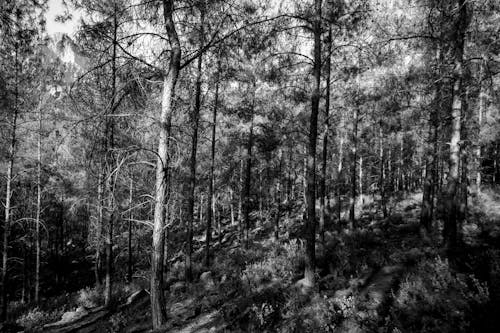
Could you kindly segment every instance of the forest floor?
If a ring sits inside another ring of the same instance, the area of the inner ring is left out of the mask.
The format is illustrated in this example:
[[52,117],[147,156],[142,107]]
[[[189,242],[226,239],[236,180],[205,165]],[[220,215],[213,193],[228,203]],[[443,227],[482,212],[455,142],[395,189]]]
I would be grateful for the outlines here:
[[[173,263],[167,283],[169,320],[162,332],[488,332],[499,323],[495,311],[500,303],[500,258],[498,244],[500,229],[500,193],[486,190],[471,202],[469,217],[462,227],[464,243],[450,261],[441,249],[439,232],[431,236],[431,240],[423,241],[419,234],[420,194],[408,195],[392,204],[389,218],[382,218],[369,201],[358,220],[358,230],[354,232],[330,223],[323,244],[319,239],[317,247],[318,281],[315,290],[306,290],[299,284],[303,270],[303,244],[300,238],[302,222],[299,208],[291,205],[284,212],[281,221],[280,241],[274,240],[272,225],[258,225],[252,230],[248,249],[239,245],[236,227],[227,226],[223,236],[214,243],[214,261],[210,269],[197,266],[198,280],[188,285],[182,280],[183,268],[180,260]],[[55,333],[72,332],[150,332],[149,294],[140,290],[110,311],[99,308],[93,310],[77,310],[66,316],[69,320],[46,326],[42,331]],[[203,240],[201,236],[196,261],[201,262]],[[87,312],[78,318],[78,311]],[[438,220],[436,231],[441,227]],[[34,326],[33,331],[41,331]]]

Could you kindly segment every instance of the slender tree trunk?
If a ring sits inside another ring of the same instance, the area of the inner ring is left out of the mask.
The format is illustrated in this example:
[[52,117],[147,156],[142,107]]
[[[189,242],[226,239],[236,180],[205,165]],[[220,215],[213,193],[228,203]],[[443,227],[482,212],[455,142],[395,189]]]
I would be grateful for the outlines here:
[[379,129],[379,188],[381,199],[380,203],[381,205],[382,213],[384,218],[387,218],[388,213],[387,210],[386,200],[385,185],[385,166],[384,168],[385,163],[384,144],[383,127],[382,122],[380,122]]
[[[201,97],[202,75],[203,55],[198,56],[195,98],[195,104],[191,115],[192,139],[190,165],[190,177],[188,197],[187,218],[187,245],[185,261],[185,269],[186,267],[185,277],[188,282],[193,281],[192,263],[193,241],[194,210],[196,181],[197,152],[199,123],[199,116],[201,108]],[[200,8],[200,33],[199,37],[200,41],[200,48],[203,48],[204,44],[204,8]]]
[[314,44],[314,66],[313,70],[314,76],[314,86],[311,98],[311,112],[310,117],[309,140],[307,155],[307,184],[306,199],[307,207],[306,230],[306,253],[304,279],[305,285],[311,287],[315,285],[315,280],[316,258],[315,251],[316,217],[316,152],[318,129],[318,121],[319,105],[321,90],[321,31],[322,9],[322,0],[314,0],[314,7],[315,11],[313,24]]
[[[242,150],[240,147],[240,156],[239,177],[239,192],[238,213],[239,228],[240,240],[240,244],[243,244],[244,238],[244,229],[243,208],[244,187],[243,178],[244,160]],[[243,135],[240,136],[243,137]]]
[[364,208],[363,207],[364,202],[363,195],[363,158],[364,157],[360,156],[359,161],[360,166],[359,167],[359,193],[360,209]]
[[343,153],[344,137],[342,133],[340,136],[339,149],[339,153],[337,171],[337,182],[336,186],[337,196],[337,213],[338,225],[340,231],[341,224],[342,202],[342,195],[341,191],[342,187],[341,188],[342,182],[343,160]]
[[278,178],[276,188],[276,202],[277,206],[274,227],[274,237],[277,242],[279,239],[279,234],[280,226],[279,224],[281,215],[282,189],[282,169],[283,159],[282,155],[283,155],[281,148],[278,153],[279,163],[278,174]]
[[330,110],[331,70],[331,64],[330,66],[331,59],[332,29],[329,25],[328,36],[325,42],[326,42],[326,51],[328,55],[326,62],[326,84],[325,107],[325,117],[323,135],[322,164],[322,170],[320,188],[320,215],[319,232],[321,240],[324,246],[325,239],[324,238],[326,214],[327,208],[325,204],[327,197],[326,181],[327,175],[328,151],[328,138],[330,127],[329,122]]
[[476,194],[481,194],[482,176],[482,156],[481,131],[483,124],[483,116],[485,112],[487,102],[489,97],[487,92],[487,88],[485,83],[486,75],[486,66],[483,61],[481,68],[481,78],[479,98],[479,106],[477,116],[477,139],[475,151],[476,163],[476,178],[475,182],[476,188]]
[[117,73],[117,51],[118,13],[118,9],[115,2],[113,16],[113,38],[111,66],[112,66],[112,81],[110,109],[109,115],[106,120],[106,153],[110,153],[109,169],[107,173],[108,181],[108,208],[110,212],[108,220],[108,227],[106,241],[106,265],[105,288],[104,296],[105,300],[105,306],[109,306],[111,302],[113,285],[112,287],[113,259],[113,235],[114,221],[117,217],[116,206],[114,195],[115,187],[115,178],[112,174],[115,165],[114,146],[114,121],[113,114],[115,110],[116,97]]
[[166,182],[167,161],[168,155],[167,149],[168,133],[168,123],[172,116],[172,102],[174,93],[180,70],[181,52],[180,43],[173,19],[173,10],[174,12],[173,0],[163,0],[163,6],[165,27],[170,40],[171,48],[170,62],[165,71],[163,82],[163,89],[161,113],[159,121],[160,123],[160,134],[159,139],[156,172],[154,221],[153,230],[153,242],[151,277],[151,308],[153,329],[158,329],[166,323],[167,316],[165,306],[165,301],[163,289],[163,266],[164,244]]
[[358,107],[356,107],[354,118],[354,122],[352,138],[352,149],[351,154],[352,152],[351,171],[351,194],[350,201],[349,205],[350,209],[349,215],[350,229],[353,230],[357,227],[356,225],[355,210],[355,206],[357,195],[357,165],[358,133],[359,111]]
[[38,304],[39,303],[40,281],[40,263],[41,251],[40,232],[41,202],[42,196],[41,177],[41,173],[42,155],[41,151],[42,139],[42,109],[43,101],[41,101],[38,112],[38,121],[39,123],[37,143],[37,196],[36,213],[35,240],[36,246],[35,269],[35,303]]
[[[209,190],[207,204],[207,219],[206,236],[205,259],[205,266],[210,267],[210,246],[212,231],[212,222],[215,198],[214,184],[215,180],[215,156],[216,140],[217,118],[220,85],[219,78],[221,67],[220,54],[218,60],[214,105],[213,107],[212,124],[211,152],[210,163]],[[230,205],[231,211],[231,216],[232,226],[234,223],[234,216],[232,202],[233,193],[231,190],[231,201]]]
[[457,242],[457,224],[459,217],[459,200],[458,195],[460,151],[461,129],[461,117],[464,99],[464,85],[463,81],[464,63],[464,49],[465,33],[467,26],[467,9],[466,0],[457,0],[457,4],[459,9],[459,16],[457,19],[454,53],[453,88],[453,93],[451,119],[451,123],[450,152],[448,166],[449,171],[448,173],[444,206],[446,211],[445,216],[443,235],[444,235],[445,245],[448,250],[452,250],[456,248]]
[[[243,198],[242,202],[243,206],[243,222],[245,230],[245,246],[248,247],[249,245],[250,215],[251,205],[250,200],[252,161],[253,136],[254,126],[254,111],[252,106],[252,116],[249,135],[247,143],[246,155],[245,160],[245,175],[243,187]],[[255,94],[255,88],[254,91]]]
[[8,302],[8,260],[9,238],[11,219],[12,212],[11,211],[12,184],[14,163],[16,155],[17,130],[17,126],[19,111],[19,94],[18,90],[19,78],[18,53],[19,49],[16,41],[15,56],[15,102],[12,119],[11,128],[11,132],[8,163],[6,177],[5,215],[3,233],[2,265],[2,274],[1,278],[2,290],[2,309],[1,318],[2,322],[5,322],[7,318]]
[[101,248],[103,225],[103,205],[104,171],[104,167],[102,162],[100,162],[97,189],[97,199],[98,211],[96,233],[96,243],[94,269],[96,286],[99,288],[101,287]]
[[128,254],[127,271],[127,280],[130,284],[132,282],[133,274],[133,264],[132,241],[132,231],[133,209],[132,210],[133,203],[133,176],[131,172],[130,174],[129,193],[129,210],[128,233],[128,245],[127,250]]

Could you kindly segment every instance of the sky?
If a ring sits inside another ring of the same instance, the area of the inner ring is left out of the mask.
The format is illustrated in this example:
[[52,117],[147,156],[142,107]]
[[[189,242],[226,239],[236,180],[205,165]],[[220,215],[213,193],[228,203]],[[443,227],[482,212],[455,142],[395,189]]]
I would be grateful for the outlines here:
[[50,36],[56,33],[64,33],[72,35],[76,29],[78,18],[74,17],[70,20],[64,23],[56,22],[55,20],[56,16],[65,13],[65,8],[61,0],[49,0],[48,5],[48,10],[46,14],[47,32]]

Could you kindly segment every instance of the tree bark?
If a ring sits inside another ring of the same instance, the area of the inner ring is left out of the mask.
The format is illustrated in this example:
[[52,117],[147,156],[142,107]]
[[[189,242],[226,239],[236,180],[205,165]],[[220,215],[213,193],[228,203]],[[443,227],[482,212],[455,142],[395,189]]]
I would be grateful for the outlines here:
[[311,98],[311,108],[309,134],[309,139],[307,155],[307,183],[306,200],[307,206],[306,229],[306,254],[304,278],[305,285],[311,287],[315,285],[315,278],[316,260],[315,251],[316,217],[316,151],[318,131],[318,118],[321,89],[321,40],[322,0],[314,0],[314,19],[313,23],[314,45],[314,66],[313,70],[314,76],[314,86]]
[[115,127],[113,115],[115,109],[117,86],[117,51],[118,13],[117,3],[114,4],[113,21],[112,57],[111,62],[112,69],[111,98],[109,115],[106,120],[106,155],[109,150],[110,160],[108,163],[110,166],[107,175],[109,181],[108,186],[108,208],[110,212],[108,220],[108,227],[106,241],[106,269],[104,302],[105,306],[110,306],[112,295],[113,251],[113,233],[114,221],[117,217],[116,206],[114,195],[115,187],[115,179],[112,175],[115,164],[114,147],[114,127]]
[[438,134],[439,111],[442,104],[442,69],[442,64],[444,60],[444,56],[440,44],[437,49],[437,56],[436,56],[438,72],[435,87],[434,104],[431,110],[429,121],[428,139],[425,157],[425,175],[423,187],[423,193],[420,218],[421,230],[422,236],[427,237],[432,231],[432,225],[434,205],[434,197],[437,167],[436,162],[437,162]]
[[[243,223],[245,230],[245,246],[248,247],[249,245],[250,214],[251,207],[250,196],[251,188],[252,156],[254,123],[254,111],[252,105],[252,111],[250,129],[247,144],[245,160],[245,174],[243,188],[243,197],[242,201],[243,215]],[[255,92],[255,84],[254,86],[254,94]]]
[[454,40],[454,51],[453,88],[451,119],[451,131],[448,167],[449,170],[445,192],[445,200],[444,204],[445,210],[445,217],[443,234],[445,242],[445,247],[449,250],[454,250],[457,245],[457,224],[459,217],[459,199],[457,195],[459,180],[460,147],[461,135],[461,117],[464,99],[464,86],[463,82],[464,64],[464,49],[465,33],[467,26],[467,9],[466,0],[457,0],[458,9],[459,9]]
[[[199,123],[199,116],[201,108],[202,69],[203,61],[203,55],[198,56],[195,95],[195,104],[191,114],[192,139],[191,146],[190,169],[190,177],[188,194],[187,199],[188,203],[187,212],[187,238],[185,262],[185,277],[187,282],[192,282],[193,278],[192,265],[193,241],[194,208],[195,200],[196,180],[197,152]],[[204,14],[205,16],[203,5],[201,5],[200,12],[200,33],[199,37],[200,41],[200,49],[204,48]]]
[[176,85],[180,71],[181,51],[180,43],[173,19],[173,10],[174,12],[173,0],[163,0],[164,21],[167,34],[170,40],[171,48],[170,61],[163,78],[163,88],[161,112],[159,121],[160,125],[160,133],[158,147],[155,187],[155,197],[152,251],[151,286],[151,309],[153,329],[157,329],[166,323],[167,316],[165,306],[165,300],[163,290],[163,267],[164,245],[165,210],[167,162],[168,154],[167,150],[168,132],[168,123],[172,116],[172,103]]
[[101,242],[103,226],[103,205],[104,207],[103,199],[104,177],[104,167],[102,161],[99,164],[99,171],[97,189],[97,199],[98,211],[96,233],[96,240],[95,259],[94,266],[95,282],[97,287],[100,288],[101,286]]
[[486,77],[486,66],[484,59],[481,65],[481,77],[479,99],[479,106],[477,116],[477,138],[475,150],[476,164],[476,177],[475,182],[477,195],[481,193],[482,177],[482,152],[481,135],[481,131],[483,124],[483,116],[485,112],[487,102],[489,97],[487,92],[487,88],[485,83]]
[[319,232],[322,244],[325,240],[324,238],[326,214],[327,206],[326,208],[325,202],[327,199],[327,191],[326,186],[328,155],[328,138],[330,127],[329,117],[330,115],[330,106],[331,74],[331,66],[332,34],[332,27],[329,25],[328,35],[326,41],[325,40],[327,57],[325,70],[326,82],[325,105],[325,117],[323,135],[322,164],[322,170],[320,188],[320,215]]
[[352,148],[351,155],[352,153],[351,170],[351,194],[349,206],[350,208],[349,216],[350,228],[353,231],[356,227],[355,209],[357,194],[357,160],[358,138],[358,132],[359,112],[359,108],[356,106],[354,118],[354,123],[352,137]]
[[387,210],[386,200],[385,185],[385,161],[384,146],[383,125],[380,121],[379,128],[379,185],[378,183],[381,199],[380,203],[383,216],[383,218],[387,218],[388,213]]
[[5,214],[3,233],[2,265],[2,274],[1,278],[2,288],[2,308],[1,319],[4,323],[7,318],[8,297],[7,293],[8,287],[8,260],[9,238],[11,219],[12,214],[11,209],[12,186],[14,162],[16,156],[17,126],[19,111],[19,67],[18,63],[19,47],[16,41],[15,54],[15,103],[12,117],[9,153],[9,157],[6,176],[6,181]]
[[128,231],[128,235],[127,250],[128,254],[127,269],[127,280],[130,284],[132,282],[133,274],[133,264],[132,241],[132,229],[133,211],[132,207],[133,203],[133,176],[131,171],[130,175],[129,192],[129,212]]
[[[214,189],[215,175],[215,157],[216,139],[217,119],[217,115],[219,98],[221,62],[220,56],[219,54],[217,69],[214,104],[213,108],[212,123],[211,152],[210,163],[209,190],[207,202],[207,219],[206,234],[205,257],[205,266],[210,267],[210,246],[212,231],[212,221],[215,210],[215,193]],[[233,225],[234,223],[234,216],[232,202],[233,194],[231,190],[231,200],[230,204],[231,212],[231,219]]]

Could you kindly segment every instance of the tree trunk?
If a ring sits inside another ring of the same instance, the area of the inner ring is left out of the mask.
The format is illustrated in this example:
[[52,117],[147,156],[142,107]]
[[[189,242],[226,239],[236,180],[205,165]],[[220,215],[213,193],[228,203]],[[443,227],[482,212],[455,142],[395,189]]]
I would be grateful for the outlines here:
[[14,163],[16,154],[17,130],[17,124],[19,112],[19,98],[18,85],[19,80],[18,75],[19,75],[18,56],[18,45],[16,42],[15,55],[15,103],[13,112],[11,136],[10,140],[9,155],[6,177],[6,179],[5,215],[3,233],[2,265],[2,274],[1,278],[2,290],[2,308],[1,319],[4,323],[7,318],[8,296],[7,298],[8,282],[8,260],[9,236],[12,212],[11,211],[12,184]]
[[337,198],[337,213],[338,225],[340,231],[341,224],[342,202],[342,195],[341,191],[342,187],[342,182],[343,160],[343,151],[344,139],[343,132],[340,136],[339,149],[338,163],[337,168],[337,182],[336,186]]
[[250,214],[251,206],[250,199],[251,179],[252,159],[252,155],[254,123],[254,111],[252,106],[252,110],[250,130],[247,145],[245,160],[245,174],[243,188],[242,209],[243,207],[243,223],[245,230],[245,246],[248,247],[249,245]]
[[379,185],[378,183],[381,199],[380,204],[383,216],[383,218],[387,218],[388,213],[387,210],[386,200],[385,185],[385,166],[384,168],[385,163],[384,144],[383,127],[382,122],[380,122],[379,129]]
[[181,52],[180,43],[173,19],[173,10],[174,12],[173,0],[163,0],[163,6],[165,25],[166,30],[170,40],[171,48],[170,62],[165,71],[163,82],[163,89],[161,113],[159,121],[160,125],[156,172],[155,191],[154,222],[153,229],[151,281],[151,309],[153,329],[157,329],[164,325],[167,317],[166,315],[165,302],[163,290],[163,267],[164,245],[166,182],[167,161],[168,155],[167,149],[168,133],[168,123],[172,116],[172,102],[174,93],[180,70]]
[[[201,54],[198,58],[196,82],[195,103],[191,116],[192,136],[191,150],[190,165],[190,177],[188,194],[187,199],[188,203],[187,212],[187,244],[185,260],[185,277],[187,282],[192,282],[193,278],[192,265],[193,241],[194,208],[195,200],[196,179],[197,153],[199,122],[199,117],[201,106],[202,67],[203,63],[203,57]],[[200,8],[200,33],[199,37],[200,41],[200,50],[204,45],[204,8]]]
[[127,245],[128,243],[127,250],[128,254],[127,271],[127,280],[130,284],[132,282],[133,274],[133,264],[132,241],[132,229],[133,211],[132,207],[133,203],[133,175],[134,174],[130,173],[129,196],[129,210],[128,233],[128,240]]
[[40,270],[41,248],[40,234],[41,202],[42,196],[41,175],[42,153],[41,154],[42,144],[42,107],[44,102],[43,99],[40,103],[38,111],[38,123],[37,154],[37,195],[36,212],[35,241],[36,245],[35,266],[35,303],[38,304],[39,303],[40,281]]
[[316,266],[315,249],[316,209],[315,205],[316,201],[316,153],[318,125],[318,117],[321,88],[321,30],[322,0],[314,0],[315,15],[313,24],[314,42],[314,66],[313,70],[314,76],[314,87],[311,98],[311,109],[309,135],[309,141],[307,155],[307,183],[306,200],[307,206],[306,229],[306,253],[304,279],[305,285],[311,287],[315,285],[315,270]]
[[467,9],[466,0],[457,0],[457,4],[459,9],[459,15],[455,34],[453,81],[453,94],[452,103],[450,148],[448,166],[449,171],[447,179],[445,200],[444,204],[445,210],[445,217],[443,234],[447,250],[455,250],[457,243],[457,224],[459,217],[459,199],[457,195],[459,180],[460,147],[461,133],[461,117],[464,99],[464,85],[463,81],[464,63],[464,49],[465,33],[467,26]]
[[118,38],[117,34],[118,30],[118,9],[115,3],[113,15],[113,34],[112,57],[111,61],[112,69],[112,86],[110,108],[110,113],[106,120],[106,153],[110,152],[110,161],[107,163],[111,166],[107,173],[108,181],[108,208],[110,212],[108,220],[108,231],[106,241],[106,265],[105,288],[105,306],[109,306],[111,301],[112,295],[113,251],[113,236],[114,220],[118,217],[114,195],[115,189],[115,178],[112,174],[115,163],[114,148],[114,127],[115,127],[113,114],[116,108],[117,74],[117,43]]
[[357,195],[357,162],[358,130],[359,114],[359,110],[357,106],[355,110],[353,131],[352,138],[352,149],[351,154],[352,152],[351,169],[351,194],[350,201],[349,205],[350,209],[349,215],[350,229],[353,230],[357,227],[356,225],[355,210],[355,206]]
[[328,148],[328,138],[330,126],[329,125],[330,108],[331,72],[331,59],[332,29],[329,25],[328,36],[325,42],[326,42],[326,48],[327,56],[325,72],[326,70],[326,82],[325,105],[325,117],[323,135],[322,164],[322,171],[320,187],[320,215],[319,232],[322,244],[325,240],[324,237],[326,214],[327,206],[326,208],[325,202],[327,198],[326,181],[327,176]]
[[281,148],[278,152],[279,165],[277,178],[278,177],[276,188],[276,204],[277,204],[275,220],[274,227],[274,237],[277,242],[279,239],[279,235],[280,225],[279,225],[281,214],[282,192],[282,169],[283,159],[282,155],[283,155]]
[[96,242],[94,270],[95,276],[95,282],[97,287],[100,288],[101,284],[101,242],[103,226],[103,205],[104,171],[104,167],[101,161],[99,168],[100,168],[98,178],[97,198],[98,210],[97,222],[96,233]]
[[481,77],[479,99],[479,106],[477,116],[477,139],[475,151],[476,163],[476,177],[475,181],[476,189],[476,194],[481,194],[482,177],[482,156],[481,131],[483,124],[483,115],[484,115],[489,96],[488,97],[487,88],[485,83],[486,75],[486,65],[484,60],[481,66]]
[[434,205],[434,195],[436,184],[437,160],[439,112],[442,102],[442,83],[441,79],[442,75],[442,65],[444,60],[444,56],[440,46],[438,46],[436,59],[438,71],[435,89],[434,104],[430,112],[428,138],[427,147],[425,155],[425,175],[423,187],[423,193],[420,218],[421,230],[422,236],[427,237],[432,231],[432,225]]
[[[213,108],[212,125],[211,150],[210,165],[209,187],[207,205],[207,216],[206,237],[205,260],[205,266],[210,267],[210,244],[212,232],[212,221],[214,213],[215,193],[214,189],[215,175],[215,158],[216,138],[217,120],[217,116],[219,97],[220,82],[221,60],[219,55],[218,61],[214,104]],[[234,216],[232,202],[233,193],[231,190],[231,201],[230,205],[231,211],[231,223],[234,224]]]

